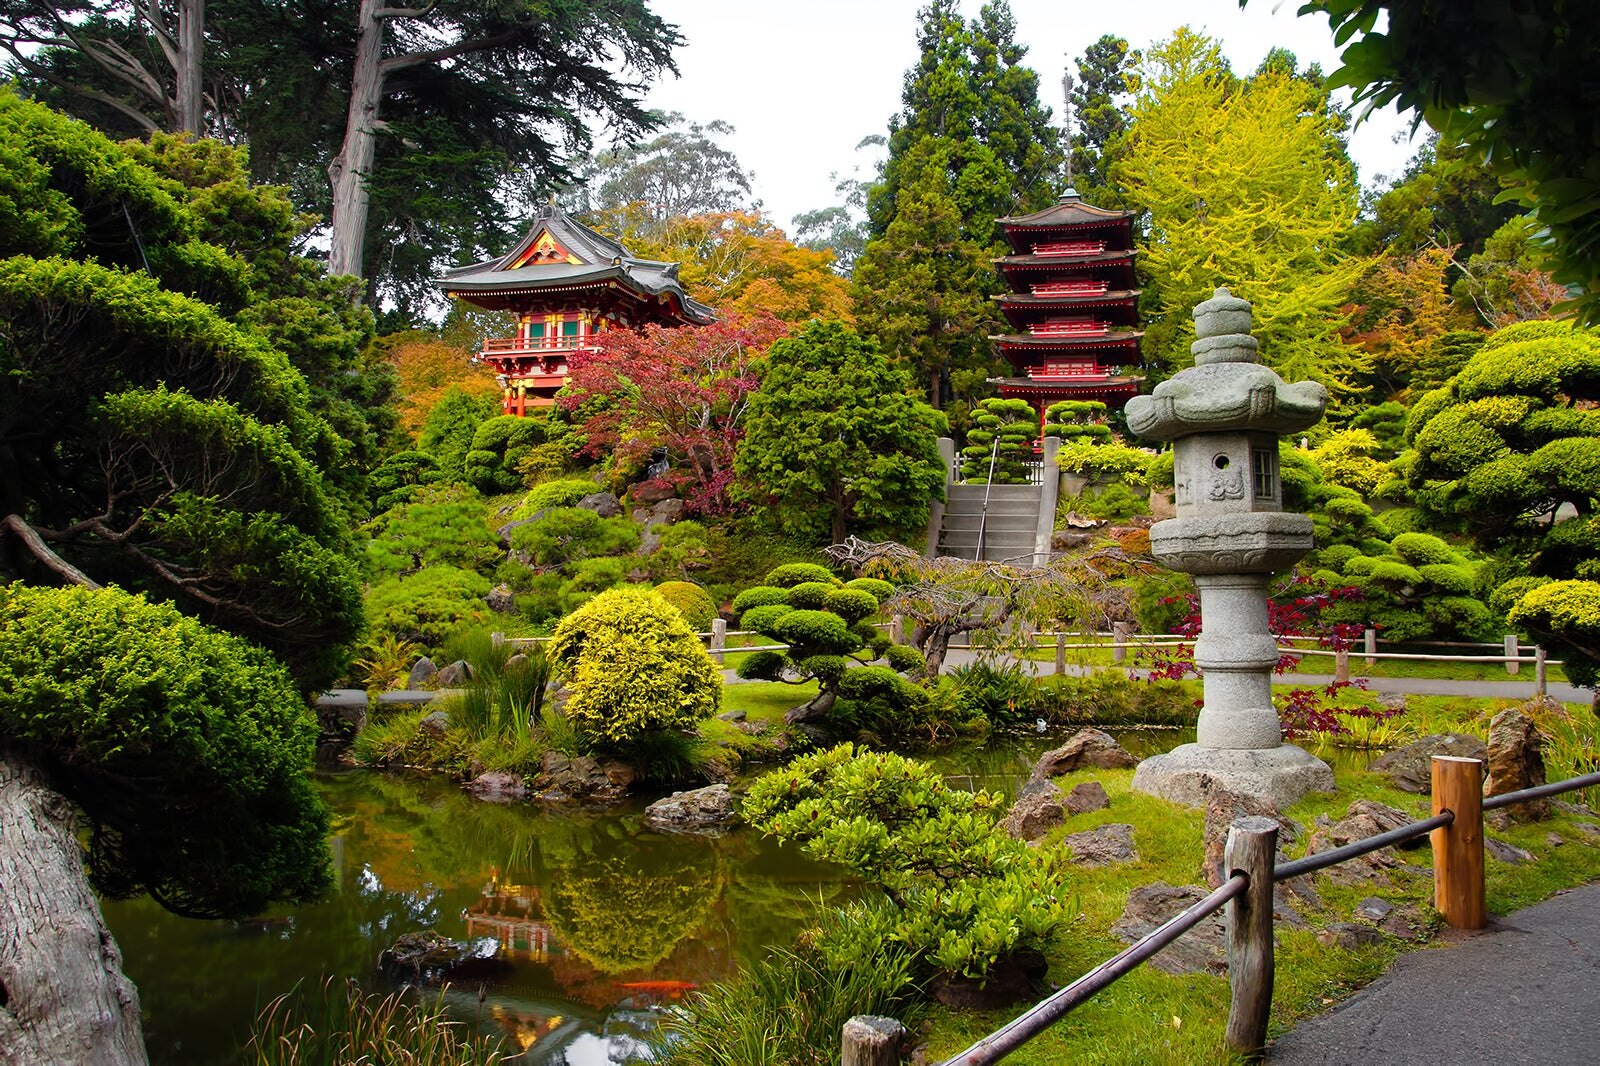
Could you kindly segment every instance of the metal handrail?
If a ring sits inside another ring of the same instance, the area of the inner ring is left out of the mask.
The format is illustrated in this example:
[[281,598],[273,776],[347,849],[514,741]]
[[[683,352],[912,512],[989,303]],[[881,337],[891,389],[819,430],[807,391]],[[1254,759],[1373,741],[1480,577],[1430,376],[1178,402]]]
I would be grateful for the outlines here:
[[[1045,1030],[1094,994],[1143,963],[1206,917],[1218,911],[1232,899],[1248,890],[1249,875],[1238,871],[1212,893],[1083,976],[939,1066],[989,1066]],[[1438,815],[1313,855],[1272,866],[1274,883],[1314,872],[1454,824],[1455,812],[1446,809]],[[1482,800],[1483,811],[1600,785],[1600,772],[1595,772]]]
[[997,459],[1000,436],[996,434],[992,450],[985,492],[980,517],[974,561],[981,561],[983,553],[983,546],[986,524],[987,512],[993,485],[993,475]]

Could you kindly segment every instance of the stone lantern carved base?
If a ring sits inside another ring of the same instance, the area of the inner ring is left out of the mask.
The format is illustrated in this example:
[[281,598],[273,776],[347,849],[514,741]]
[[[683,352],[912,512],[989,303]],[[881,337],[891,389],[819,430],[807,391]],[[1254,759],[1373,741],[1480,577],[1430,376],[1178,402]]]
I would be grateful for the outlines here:
[[1297,746],[1287,744],[1265,749],[1217,749],[1192,743],[1179,746],[1170,752],[1145,759],[1137,766],[1131,788],[1191,807],[1204,807],[1208,792],[1219,788],[1268,800],[1282,810],[1311,792],[1335,792],[1334,771],[1325,763]]

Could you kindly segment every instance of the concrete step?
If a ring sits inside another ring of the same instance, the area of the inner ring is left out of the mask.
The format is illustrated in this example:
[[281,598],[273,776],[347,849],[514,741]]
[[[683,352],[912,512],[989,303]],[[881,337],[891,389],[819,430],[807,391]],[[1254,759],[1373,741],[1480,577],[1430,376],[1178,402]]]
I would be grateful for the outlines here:
[[956,514],[946,513],[943,527],[945,531],[976,531],[981,523],[988,534],[1003,531],[1026,532],[1031,536],[1037,527],[1037,512],[996,512],[992,507],[986,518],[978,514]]
[[[1033,550],[1034,540],[1032,534],[1025,535],[1009,533],[995,535],[986,532],[984,538],[986,554],[990,551],[998,551],[1006,555],[1014,555],[1021,552]],[[955,553],[971,557],[977,543],[976,531],[967,532],[955,531],[946,533],[940,542],[941,548],[947,548]]]
[[947,486],[947,500],[966,499],[975,498],[981,502],[987,492],[989,500],[1038,499],[1042,496],[1042,487],[1038,485],[999,485],[987,486],[982,484],[974,485],[959,484]]

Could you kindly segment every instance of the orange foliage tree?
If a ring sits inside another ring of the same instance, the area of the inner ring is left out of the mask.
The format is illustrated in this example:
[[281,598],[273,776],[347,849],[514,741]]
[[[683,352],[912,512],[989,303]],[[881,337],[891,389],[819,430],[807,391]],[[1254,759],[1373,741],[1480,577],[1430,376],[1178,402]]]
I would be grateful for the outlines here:
[[497,393],[499,389],[492,371],[471,359],[470,355],[459,347],[438,341],[421,332],[406,332],[388,337],[379,342],[385,349],[385,357],[395,368],[398,380],[398,408],[400,425],[413,440],[430,410],[451,386],[458,386],[474,397]]

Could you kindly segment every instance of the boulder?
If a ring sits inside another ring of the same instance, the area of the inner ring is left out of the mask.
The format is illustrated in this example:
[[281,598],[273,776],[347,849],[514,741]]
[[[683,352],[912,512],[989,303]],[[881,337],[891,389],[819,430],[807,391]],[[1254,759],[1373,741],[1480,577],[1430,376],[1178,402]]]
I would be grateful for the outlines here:
[[1356,904],[1353,913],[1354,917],[1373,922],[1381,922],[1394,911],[1394,906],[1390,903],[1377,897],[1369,896]]
[[1049,781],[1030,781],[1022,790],[1003,823],[1005,829],[1013,838],[1028,841],[1038,840],[1064,821],[1065,811],[1060,791],[1054,783]]
[[1098,867],[1138,861],[1138,854],[1134,846],[1133,827],[1127,824],[1106,824],[1086,831],[1068,835],[1062,842],[1072,850],[1072,862],[1087,867]]
[[556,750],[544,753],[540,772],[531,784],[536,798],[544,802],[563,803],[610,804],[624,800],[636,776],[633,766],[612,760],[600,760],[590,756],[569,756]]
[[362,689],[334,689],[320,694],[315,701],[321,730],[324,735],[352,736],[366,727],[369,703],[367,692]]
[[[1498,713],[1491,720],[1488,745],[1488,774],[1485,794],[1492,797],[1506,794],[1546,783],[1541,737],[1534,720],[1526,711],[1538,711],[1542,704],[1537,700],[1520,708],[1509,708]],[[1542,820],[1550,815],[1550,800],[1545,798],[1512,805],[1504,809],[1514,818],[1525,821]]]
[[1103,786],[1097,781],[1086,781],[1078,784],[1068,793],[1064,801],[1065,812],[1069,815],[1076,815],[1106,809],[1110,806],[1109,798]]
[[651,804],[645,811],[644,822],[650,828],[666,833],[717,835],[726,830],[736,819],[733,797],[727,784],[716,784],[704,788],[676,793]]
[[740,709],[720,713],[715,717],[719,720],[736,723],[744,722],[747,718],[747,711]]
[[1473,735],[1457,733],[1444,733],[1431,735],[1389,752],[1373,763],[1371,769],[1386,776],[1394,787],[1403,791],[1421,794],[1431,794],[1431,758],[1436,755],[1481,759],[1486,759],[1487,750],[1483,740]]
[[502,547],[510,548],[512,534],[516,529],[540,520],[548,511],[542,510],[527,518],[509,522],[497,528],[496,533]]
[[637,504],[653,505],[676,496],[676,490],[673,485],[659,480],[651,480],[634,484],[628,491],[628,497]]
[[592,511],[604,518],[617,517],[623,514],[623,508],[617,497],[609,492],[598,492],[586,496],[579,500],[576,506],[582,509]]
[[508,773],[491,771],[479,774],[466,784],[466,790],[476,798],[490,802],[509,803],[526,799],[530,792],[521,776]]
[[431,658],[424,656],[417,660],[411,669],[407,679],[406,690],[416,690],[434,686],[438,668]]
[[[1402,828],[1418,820],[1397,808],[1372,800],[1355,800],[1347,807],[1347,817],[1362,816],[1370,818],[1378,828],[1377,832],[1386,832]],[[1414,850],[1428,843],[1427,836],[1420,836],[1394,846],[1404,850]]]
[[1240,817],[1259,816],[1270,818],[1280,826],[1277,861],[1284,862],[1284,845],[1298,837],[1303,828],[1298,823],[1284,817],[1270,800],[1252,795],[1232,792],[1217,785],[1206,793],[1205,818],[1203,836],[1203,864],[1202,875],[1208,887],[1215,888],[1223,883],[1222,869],[1228,831],[1233,822]]
[[[1135,942],[1209,894],[1210,890],[1199,886],[1171,886],[1162,881],[1130,891],[1123,915],[1111,926],[1111,933],[1126,943]],[[1204,973],[1220,974],[1226,972],[1226,937],[1223,915],[1220,911],[1210,915],[1151,959],[1148,965],[1171,974]]]
[[1363,923],[1336,922],[1330,924],[1316,934],[1318,942],[1325,946],[1349,950],[1381,944],[1383,939],[1382,934],[1373,926]]
[[509,585],[502,582],[493,588],[485,595],[485,603],[489,608],[497,613],[511,613],[515,611],[514,595]]
[[1044,754],[1032,770],[1031,779],[1041,780],[1061,775],[1085,767],[1093,767],[1105,769],[1135,767],[1138,761],[1109,735],[1097,729],[1087,727],[1075,734],[1062,746]]
[[443,711],[434,711],[424,717],[419,724],[420,731],[430,737],[437,739],[442,738],[450,728],[451,722],[449,714]]
[[1501,840],[1491,837],[1486,837],[1484,842],[1485,852],[1490,858],[1509,865],[1519,865],[1534,861],[1535,856],[1531,852]]
[[502,979],[515,968],[509,960],[498,957],[498,943],[490,937],[468,942],[453,940],[433,930],[404,933],[379,956],[378,967],[381,972],[393,979],[422,984],[439,984],[475,980]]
[[[1403,812],[1372,801],[1358,801],[1350,805],[1345,818],[1326,826],[1318,826],[1311,834],[1308,844],[1308,855],[1333,849],[1393,829],[1410,821]],[[1354,858],[1327,868],[1321,872],[1339,884],[1354,885],[1369,881],[1387,881],[1391,873],[1402,866],[1392,846]],[[1408,842],[1408,846],[1418,846],[1427,839],[1420,836],[1415,843]]]
[[439,669],[435,677],[435,685],[439,688],[459,688],[472,678],[472,671],[470,665],[464,660],[457,660]]
[[673,498],[662,500],[651,507],[648,520],[651,525],[669,525],[675,523],[681,518],[685,505],[682,499]]
[[1036,998],[1048,968],[1047,961],[1041,953],[1028,949],[1018,949],[992,963],[984,976],[980,978],[944,973],[937,975],[930,981],[929,988],[935,1000],[945,1006],[970,1010],[994,1010]]

